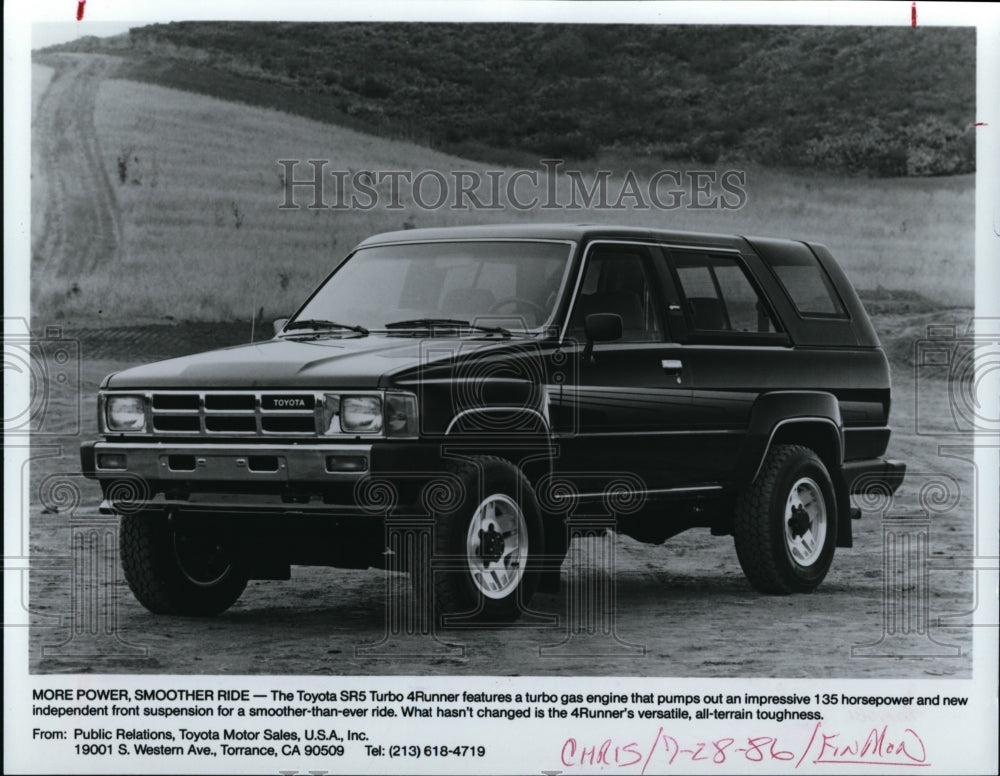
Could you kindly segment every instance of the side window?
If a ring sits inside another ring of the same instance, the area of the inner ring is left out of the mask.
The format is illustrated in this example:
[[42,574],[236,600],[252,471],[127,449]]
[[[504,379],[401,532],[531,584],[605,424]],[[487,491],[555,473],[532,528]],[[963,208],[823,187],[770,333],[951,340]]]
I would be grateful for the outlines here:
[[584,337],[584,323],[586,316],[595,313],[614,313],[622,317],[623,341],[658,341],[663,339],[663,328],[650,277],[646,252],[641,248],[629,246],[610,246],[598,245],[590,252],[570,322],[569,334],[581,341]]
[[683,297],[683,308],[690,327],[696,332],[775,333],[778,328],[769,311],[740,264],[733,257],[702,254],[678,254],[672,256],[673,264]]
[[810,256],[781,256],[780,263],[772,263],[772,268],[779,281],[788,294],[800,315],[827,317],[848,317],[842,304],[825,272],[814,257]]

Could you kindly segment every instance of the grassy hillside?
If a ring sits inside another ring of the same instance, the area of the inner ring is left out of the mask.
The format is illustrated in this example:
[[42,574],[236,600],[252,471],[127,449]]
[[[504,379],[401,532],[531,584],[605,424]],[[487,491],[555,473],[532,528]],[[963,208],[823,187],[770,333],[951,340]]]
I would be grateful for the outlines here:
[[[732,160],[880,176],[918,176],[968,173],[974,170],[975,34],[972,28],[753,27],[578,25],[176,23],[138,28],[112,42],[89,39],[62,47],[127,54],[127,77],[272,107],[386,136],[407,139],[465,157],[509,163],[524,154],[590,160],[610,151],[706,164]],[[263,94],[254,86],[262,81],[277,86]]]
[[[812,238],[828,244],[860,289],[900,289],[945,303],[969,304],[972,286],[973,177],[872,179],[749,168],[746,185],[747,203],[739,210],[716,210],[524,211],[507,209],[488,211],[419,210],[404,196],[404,210],[281,210],[283,182],[278,159],[330,159],[336,169],[482,170],[487,167],[403,141],[389,140],[272,110],[257,108],[129,80],[111,79],[100,84],[94,119],[104,166],[114,187],[122,228],[120,261],[99,266],[85,276],[50,273],[33,275],[33,308],[41,318],[102,316],[109,319],[246,320],[263,306],[265,318],[288,313],[358,240],[374,232],[402,227],[521,220],[576,220],[641,224],[673,228]],[[606,151],[591,164],[619,171],[612,180],[620,182],[626,159]]]

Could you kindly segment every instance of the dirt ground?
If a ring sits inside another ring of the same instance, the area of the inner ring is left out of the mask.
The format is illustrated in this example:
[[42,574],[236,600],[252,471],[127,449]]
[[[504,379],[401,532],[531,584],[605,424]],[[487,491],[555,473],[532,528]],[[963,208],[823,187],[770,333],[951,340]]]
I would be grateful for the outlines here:
[[[99,486],[79,476],[78,442],[93,436],[97,385],[105,374],[137,363],[246,339],[242,326],[167,326],[63,329],[61,338],[80,347],[79,378],[51,384],[44,433],[34,438],[30,475],[25,477],[30,519],[30,645],[30,670],[42,673],[87,673],[417,675],[625,675],[739,677],[969,677],[971,669],[971,629],[963,626],[973,605],[974,580],[962,558],[973,554],[973,466],[962,458],[966,436],[948,436],[949,386],[941,374],[920,382],[920,403],[914,400],[915,373],[896,363],[890,455],[908,462],[910,475],[891,507],[872,503],[854,527],[855,547],[838,551],[828,578],[814,594],[772,598],[754,592],[742,576],[730,537],[711,537],[706,529],[691,530],[657,547],[614,535],[576,540],[563,567],[561,594],[537,594],[532,607],[538,611],[509,627],[448,630],[426,636],[406,624],[412,605],[407,577],[383,572],[294,567],[290,582],[254,581],[232,609],[213,619],[154,616],[135,601],[123,579],[116,558],[116,520],[98,514]],[[917,519],[894,531],[929,532],[928,552],[905,569],[884,552],[883,513]],[[890,353],[913,353],[899,338],[916,338],[927,322],[967,322],[968,310],[940,314],[884,313],[874,316],[879,330],[894,337]],[[609,584],[598,594],[588,583],[595,574]],[[600,559],[613,557],[614,573],[606,573]],[[926,599],[927,610],[906,607]],[[917,423],[916,412],[934,421]]]

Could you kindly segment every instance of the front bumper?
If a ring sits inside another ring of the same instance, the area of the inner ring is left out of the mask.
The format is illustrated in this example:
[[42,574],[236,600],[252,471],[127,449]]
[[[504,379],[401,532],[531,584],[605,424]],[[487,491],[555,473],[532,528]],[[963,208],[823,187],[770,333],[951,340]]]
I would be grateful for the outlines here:
[[371,471],[371,444],[186,444],[182,443],[93,441],[83,443],[80,450],[82,471],[85,476],[102,481],[110,481],[138,477],[148,482],[169,484],[230,483],[234,485],[298,483],[310,485],[332,485],[355,482]]

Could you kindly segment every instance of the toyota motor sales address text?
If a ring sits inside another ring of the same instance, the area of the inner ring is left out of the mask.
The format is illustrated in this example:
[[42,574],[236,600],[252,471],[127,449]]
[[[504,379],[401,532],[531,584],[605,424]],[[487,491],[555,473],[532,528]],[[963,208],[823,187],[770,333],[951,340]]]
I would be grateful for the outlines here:
[[[387,758],[392,759],[505,757],[505,752],[491,749],[495,728],[475,726],[475,721],[506,724],[522,720],[562,720],[558,730],[572,729],[572,720],[629,720],[623,735],[621,723],[612,726],[606,735],[593,735],[593,724],[578,735],[561,735],[553,742],[552,763],[564,769],[614,768],[632,772],[696,762],[720,764],[736,761],[798,767],[804,764],[930,766],[930,751],[916,728],[889,722],[861,727],[825,721],[824,710],[847,707],[889,708],[966,706],[969,700],[963,696],[861,695],[838,693],[763,695],[748,693],[731,694],[487,692],[481,691],[446,692],[361,690],[306,690],[180,689],[35,688],[32,692],[33,741],[79,757],[182,757],[193,758],[234,757],[272,758],[284,769],[298,765],[314,770],[317,763],[330,758]],[[416,729],[402,720],[466,719],[474,724],[453,728],[434,728],[432,740],[411,740]],[[720,734],[706,736],[704,726],[686,727],[693,720],[710,721]],[[772,726],[789,721],[807,722],[783,733]],[[736,723],[739,734],[719,723]],[[747,724],[761,726],[747,735]],[[404,726],[392,727],[394,717]]]

